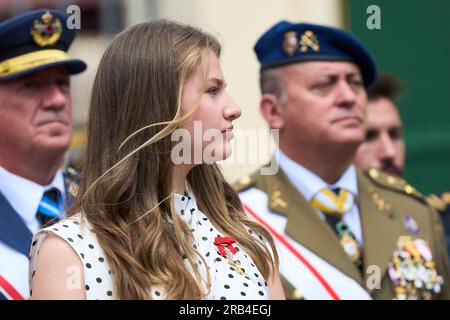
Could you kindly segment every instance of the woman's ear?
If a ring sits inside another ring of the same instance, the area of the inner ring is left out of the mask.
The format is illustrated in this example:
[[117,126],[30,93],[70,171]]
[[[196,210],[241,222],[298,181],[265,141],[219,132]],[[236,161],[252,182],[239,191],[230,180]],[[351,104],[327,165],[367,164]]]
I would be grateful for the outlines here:
[[260,101],[260,112],[262,116],[266,121],[269,125],[271,129],[280,129],[283,127],[284,123],[282,115],[282,107],[281,103],[277,97],[273,94],[263,94]]

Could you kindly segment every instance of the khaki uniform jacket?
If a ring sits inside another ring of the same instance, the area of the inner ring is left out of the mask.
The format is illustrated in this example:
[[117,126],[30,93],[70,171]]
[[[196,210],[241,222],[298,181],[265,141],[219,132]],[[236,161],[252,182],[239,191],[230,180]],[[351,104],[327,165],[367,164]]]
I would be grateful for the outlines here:
[[[400,236],[412,236],[411,232],[405,225],[403,218],[407,215],[412,216],[417,222],[420,229],[416,237],[421,238],[427,241],[432,252],[437,271],[444,279],[442,290],[435,298],[442,299],[450,299],[449,282],[449,265],[442,223],[438,214],[415,189],[401,179],[392,177],[373,169],[366,172],[357,171],[359,196],[358,201],[364,246],[363,251],[363,258],[364,268],[374,265],[379,267],[381,278],[381,289],[369,289],[370,274],[363,274],[352,262],[342,248],[336,235],[329,225],[323,221],[312,207],[290,182],[285,174],[280,169],[276,175],[270,176],[260,176],[258,170],[255,174],[243,178],[234,185],[239,192],[252,188],[256,188],[267,194],[267,208],[272,213],[278,214],[287,218],[287,223],[284,231],[289,237],[308,249],[360,284],[374,299],[392,299],[394,295],[394,287],[387,272],[388,264],[391,260]],[[299,298],[299,293],[283,278],[283,284],[287,298]],[[251,207],[253,203],[247,203]]]

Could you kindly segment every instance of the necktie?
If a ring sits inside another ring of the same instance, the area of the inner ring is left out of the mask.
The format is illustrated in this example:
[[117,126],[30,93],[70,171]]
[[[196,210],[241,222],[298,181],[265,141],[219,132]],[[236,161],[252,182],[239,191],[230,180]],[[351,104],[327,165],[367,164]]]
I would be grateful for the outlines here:
[[325,214],[326,220],[338,237],[341,245],[349,257],[358,267],[362,268],[362,261],[361,248],[352,232],[343,219],[343,214],[351,210],[355,202],[355,199],[352,193],[345,189],[337,188],[332,190],[328,189],[323,189],[315,195],[315,197],[310,201],[312,206],[320,210]]
[[57,188],[53,188],[48,190],[44,193],[38,208],[36,216],[40,223],[42,227],[46,227],[58,221],[61,215],[62,211],[62,200],[60,192]]

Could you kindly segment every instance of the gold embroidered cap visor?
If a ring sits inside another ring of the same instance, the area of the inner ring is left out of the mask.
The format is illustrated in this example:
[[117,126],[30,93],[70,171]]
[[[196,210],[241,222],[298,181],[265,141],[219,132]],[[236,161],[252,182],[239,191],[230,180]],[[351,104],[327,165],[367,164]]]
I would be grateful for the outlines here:
[[75,59],[71,59],[69,55],[64,51],[56,49],[46,49],[28,53],[2,61],[0,63],[0,81],[10,80],[30,73],[57,66],[65,66],[70,74],[76,74],[85,70],[87,66],[82,60]]
[[67,20],[68,16],[63,12],[51,9],[38,9],[40,10],[30,11],[10,18],[0,22],[0,81],[4,81],[9,80],[51,67],[62,66],[66,67],[70,74],[74,74],[79,73],[85,70],[87,66],[82,60],[72,59],[67,52],[76,35],[76,29],[69,29],[67,26]]

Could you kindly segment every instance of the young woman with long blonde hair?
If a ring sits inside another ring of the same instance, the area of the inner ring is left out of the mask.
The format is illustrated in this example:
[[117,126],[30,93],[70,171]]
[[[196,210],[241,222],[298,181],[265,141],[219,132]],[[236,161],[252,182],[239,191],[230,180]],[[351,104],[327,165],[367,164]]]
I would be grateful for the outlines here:
[[[231,152],[232,122],[240,116],[240,110],[224,90],[226,85],[219,63],[221,47],[214,37],[193,27],[165,20],[159,20],[130,27],[114,39],[102,57],[93,87],[88,123],[88,138],[78,197],[67,218],[39,232],[33,239],[30,266],[31,295],[33,299],[255,299],[284,298],[278,272],[278,259],[272,238],[266,230],[247,218],[237,195],[226,181],[214,161],[228,158]],[[186,161],[180,161],[172,150],[182,142],[174,140],[174,132],[185,133],[182,143],[190,136],[194,140],[179,153]],[[208,148],[211,158],[206,160],[202,155]],[[208,131],[215,133],[208,139],[201,138]],[[199,152],[202,156],[199,162],[194,159]],[[195,133],[198,123],[202,134]]]

